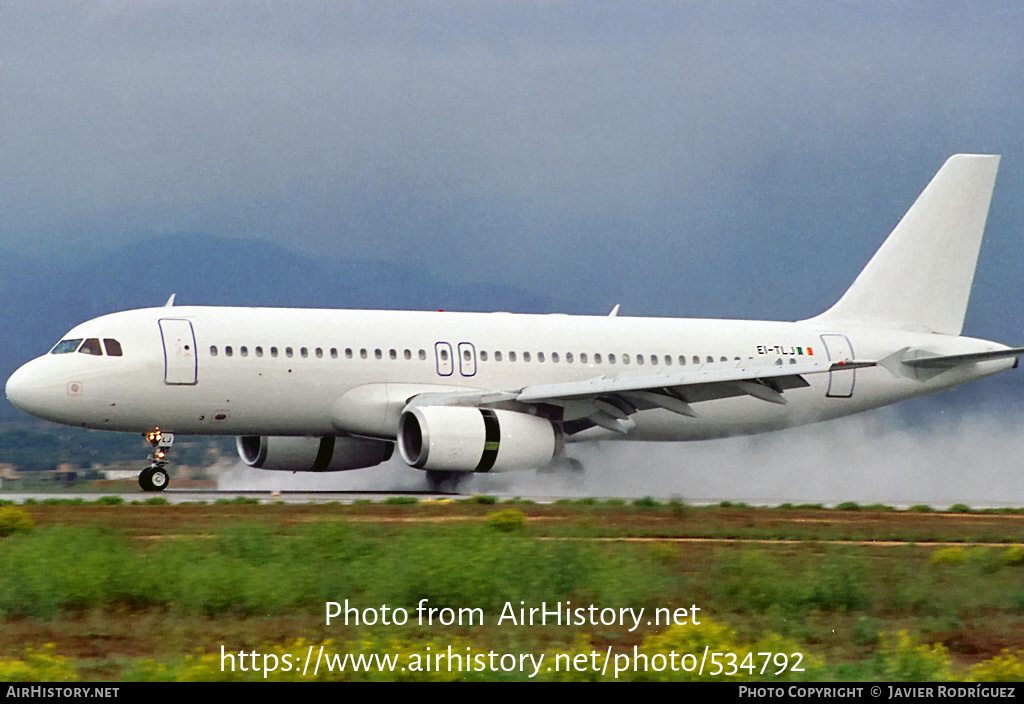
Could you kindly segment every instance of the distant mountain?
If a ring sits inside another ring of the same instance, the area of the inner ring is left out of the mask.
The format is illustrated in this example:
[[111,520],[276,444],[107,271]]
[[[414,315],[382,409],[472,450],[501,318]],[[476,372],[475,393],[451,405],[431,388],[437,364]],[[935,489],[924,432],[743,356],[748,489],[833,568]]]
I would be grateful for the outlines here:
[[[299,254],[269,243],[197,234],[166,235],[76,261],[62,261],[58,254],[47,262],[0,249],[0,384],[21,364],[47,350],[70,328],[85,320],[113,311],[162,305],[171,293],[177,293],[177,304],[252,306],[486,311],[549,312],[560,310],[557,302],[523,289],[491,283],[446,280],[425,271],[372,260],[347,259],[333,262]],[[7,417],[16,412],[0,398],[0,415]]]

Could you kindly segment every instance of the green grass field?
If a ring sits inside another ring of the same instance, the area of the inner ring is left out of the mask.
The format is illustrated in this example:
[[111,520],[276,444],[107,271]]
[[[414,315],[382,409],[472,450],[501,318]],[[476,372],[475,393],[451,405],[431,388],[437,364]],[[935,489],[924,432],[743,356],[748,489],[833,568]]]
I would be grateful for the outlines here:
[[[0,506],[0,641],[0,680],[77,678],[83,680],[262,678],[262,672],[220,672],[220,649],[297,657],[300,652],[391,653],[408,660],[454,648],[459,654],[545,654],[547,663],[600,653],[602,659],[693,653],[720,652],[734,656],[735,675],[702,673],[701,679],[776,679],[756,653],[800,653],[803,669],[779,677],[813,680],[1024,678],[1024,572],[1024,516],[1014,513],[944,513],[920,510],[706,507],[672,504],[583,501],[543,506],[478,499],[469,501],[332,505],[218,503],[190,505],[48,502],[21,507]],[[522,625],[498,620],[505,610],[567,603],[579,608],[644,610],[639,624]],[[319,672],[319,679],[531,679],[518,666],[508,671]],[[419,624],[416,611],[421,602],[434,609],[479,613],[481,622]],[[375,625],[325,621],[326,602],[346,602],[376,617]],[[616,679],[697,679],[697,672],[637,670],[634,658]],[[537,671],[536,679],[613,679],[613,672],[589,666],[569,671]],[[698,606],[700,623],[669,626],[648,620],[693,605]],[[379,623],[382,605],[411,616],[405,625]],[[312,679],[280,670],[267,679]]]

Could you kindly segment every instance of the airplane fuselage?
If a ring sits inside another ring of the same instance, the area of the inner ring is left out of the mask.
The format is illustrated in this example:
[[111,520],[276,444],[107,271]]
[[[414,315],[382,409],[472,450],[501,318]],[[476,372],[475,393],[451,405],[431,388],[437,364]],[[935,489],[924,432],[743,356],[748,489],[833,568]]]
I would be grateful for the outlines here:
[[[599,378],[758,367],[818,360],[879,359],[905,347],[946,355],[1007,349],[998,343],[956,336],[858,327],[832,328],[819,323],[523,314],[200,307],[183,306],[124,311],[85,322],[64,335],[66,340],[116,340],[124,354],[49,353],[27,363],[7,383],[10,399],[32,414],[61,423],[90,428],[144,433],[156,427],[176,433],[214,435],[356,435],[395,439],[398,413],[415,394],[476,389],[506,390]],[[758,433],[840,417],[942,390],[1011,368],[1016,360],[1008,358],[957,366],[925,380],[900,378],[880,367],[804,375],[809,386],[787,390],[785,405],[743,395],[702,402],[695,418],[654,407],[634,413],[635,427],[626,435],[595,426],[567,435],[568,442],[604,438],[659,441],[685,441]]]

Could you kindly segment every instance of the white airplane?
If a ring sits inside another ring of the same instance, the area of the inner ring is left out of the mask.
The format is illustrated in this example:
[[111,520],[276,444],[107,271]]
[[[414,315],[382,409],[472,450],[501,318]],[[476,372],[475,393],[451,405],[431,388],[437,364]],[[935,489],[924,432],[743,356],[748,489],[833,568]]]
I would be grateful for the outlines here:
[[160,491],[168,485],[166,465],[173,434],[236,435],[239,454],[248,466],[262,469],[319,472],[371,467],[390,459],[395,443],[407,465],[427,471],[431,485],[453,484],[469,473],[549,467],[580,468],[565,455],[565,443],[604,439],[686,441],[765,432],[840,417],[946,389],[1014,367],[1024,349],[960,336],[998,164],[998,155],[954,155],[940,170],[841,299],[820,316],[797,322],[644,318],[607,316],[206,307],[168,305],[105,315],[76,326],[48,353],[21,366],[6,383],[6,396],[16,407],[44,419],[80,427],[144,433],[154,447],[150,465],[139,474],[143,489]]

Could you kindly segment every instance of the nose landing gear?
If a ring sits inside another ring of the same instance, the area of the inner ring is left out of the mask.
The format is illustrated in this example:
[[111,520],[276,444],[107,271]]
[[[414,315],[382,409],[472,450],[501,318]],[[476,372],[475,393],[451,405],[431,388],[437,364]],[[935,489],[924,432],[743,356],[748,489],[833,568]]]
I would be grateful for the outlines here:
[[169,483],[169,477],[165,467],[168,462],[167,457],[174,439],[173,434],[162,432],[157,428],[152,432],[148,433],[144,436],[154,449],[148,458],[151,464],[141,471],[138,480],[141,488],[145,491],[163,491]]

